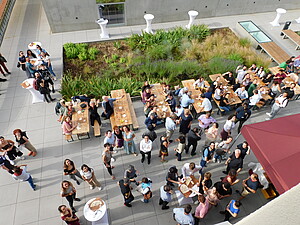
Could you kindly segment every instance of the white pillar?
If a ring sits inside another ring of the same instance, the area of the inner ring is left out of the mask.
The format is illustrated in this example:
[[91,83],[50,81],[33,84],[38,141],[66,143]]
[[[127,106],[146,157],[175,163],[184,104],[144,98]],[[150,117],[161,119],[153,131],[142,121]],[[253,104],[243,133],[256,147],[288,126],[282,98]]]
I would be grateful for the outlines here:
[[195,19],[198,15],[198,12],[193,10],[192,10],[188,12],[189,18],[189,22],[187,26],[186,24],[186,28],[189,29],[190,29],[193,24]]
[[300,23],[300,17],[297,19],[294,20],[298,23]]
[[286,10],[282,8],[277,8],[276,10],[277,14],[275,19],[273,19],[275,20],[269,23],[273,26],[280,26],[279,21],[279,20],[281,16],[281,15],[286,13]]
[[150,14],[146,14],[145,13],[144,18],[146,21],[147,26],[144,30],[144,32],[153,34],[152,27],[152,20],[154,19],[154,15]]
[[103,39],[108,39],[109,37],[108,28],[107,30],[106,26],[108,22],[108,20],[106,19],[101,18],[97,20],[96,23],[100,26],[101,30],[100,38]]

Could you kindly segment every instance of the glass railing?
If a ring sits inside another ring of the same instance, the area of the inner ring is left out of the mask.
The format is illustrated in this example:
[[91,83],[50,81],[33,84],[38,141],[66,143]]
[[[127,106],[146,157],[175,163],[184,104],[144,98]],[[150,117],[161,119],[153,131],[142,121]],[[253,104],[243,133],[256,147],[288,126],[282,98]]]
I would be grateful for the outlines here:
[[97,4],[97,5],[99,12],[99,18],[103,18],[108,19],[108,26],[111,25],[124,25],[125,23],[125,3],[123,2],[119,2],[117,3],[113,3]]

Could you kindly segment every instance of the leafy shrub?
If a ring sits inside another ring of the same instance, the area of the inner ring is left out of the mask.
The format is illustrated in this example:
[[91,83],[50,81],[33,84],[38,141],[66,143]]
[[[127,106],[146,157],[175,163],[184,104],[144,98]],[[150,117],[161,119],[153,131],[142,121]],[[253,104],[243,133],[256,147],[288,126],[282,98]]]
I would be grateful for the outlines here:
[[81,52],[78,54],[78,58],[82,61],[84,61],[88,59],[88,57],[89,57],[87,52],[85,51],[86,52]]
[[224,73],[228,71],[234,71],[238,65],[243,64],[241,63],[243,62],[229,59],[227,59],[219,57],[214,57],[216,58],[212,58],[208,63],[208,67],[212,74]]
[[93,47],[92,47],[88,49],[88,53],[89,57],[91,60],[95,60],[96,59],[96,55],[100,52],[99,51],[97,48]]
[[167,59],[167,58],[172,56],[172,46],[170,45],[164,44],[166,45],[153,45],[152,47],[148,48],[145,54],[152,60]]
[[240,54],[236,53],[234,53],[230,54],[227,58],[228,59],[236,61],[239,61],[243,63],[244,61],[244,60]]
[[78,53],[79,53],[77,47],[76,49],[76,45],[73,43],[67,43],[63,46],[64,48],[66,57],[69,59],[73,59],[77,57]]

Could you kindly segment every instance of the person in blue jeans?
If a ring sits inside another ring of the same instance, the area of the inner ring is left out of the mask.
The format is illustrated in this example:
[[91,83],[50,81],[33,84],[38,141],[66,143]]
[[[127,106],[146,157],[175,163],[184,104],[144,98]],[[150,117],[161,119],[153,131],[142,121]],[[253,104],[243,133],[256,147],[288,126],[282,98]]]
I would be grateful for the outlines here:
[[[31,188],[35,191],[36,190],[36,186],[33,182],[33,180],[30,174],[26,171],[27,167],[27,165],[19,165],[21,166],[17,166],[13,169],[13,173],[14,172],[12,176],[15,180],[26,181],[30,184]],[[21,169],[21,167],[24,167],[24,169]]]
[[215,142],[210,142],[210,145],[204,149],[202,158],[200,162],[200,165],[202,168],[207,166],[205,165],[212,160],[214,152],[215,152]]
[[224,110],[225,112],[229,112],[231,109],[229,100],[230,96],[230,95],[231,94],[227,93],[225,94],[222,96],[221,96],[219,104],[220,108]]
[[238,213],[240,212],[240,208],[238,208],[242,205],[240,201],[233,200],[232,199],[226,207],[224,211],[220,211],[220,214],[225,214],[225,218],[224,221],[229,221],[229,218],[232,217],[237,217]]

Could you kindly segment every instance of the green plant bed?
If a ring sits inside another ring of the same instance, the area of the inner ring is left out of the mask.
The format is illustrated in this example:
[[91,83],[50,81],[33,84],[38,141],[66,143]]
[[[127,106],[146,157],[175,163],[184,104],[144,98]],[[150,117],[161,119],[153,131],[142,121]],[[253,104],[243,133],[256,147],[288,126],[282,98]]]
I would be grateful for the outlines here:
[[94,96],[98,98],[104,95],[109,95],[111,90],[123,88],[132,96],[137,96],[144,81],[147,80],[151,83],[164,82],[172,85],[176,85],[180,84],[182,80],[194,78],[198,78],[200,75],[209,81],[208,75],[218,73],[223,73],[228,71],[232,71],[240,64],[246,64],[248,67],[254,63],[260,66],[268,67],[270,60],[258,54],[251,48],[248,39],[240,39],[229,29],[209,30],[207,26],[203,25],[197,25],[188,30],[179,27],[168,31],[158,30],[155,35],[150,34],[134,35],[125,40],[78,44],[68,43],[64,45],[64,76],[62,82],[62,87],[61,94],[68,99],[73,95],[86,94]]

